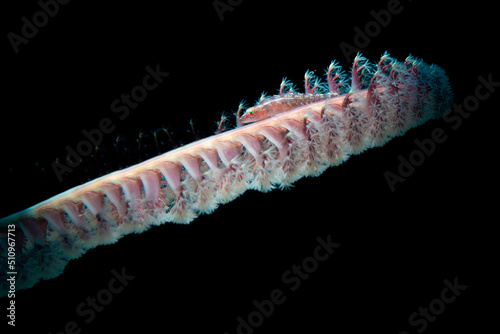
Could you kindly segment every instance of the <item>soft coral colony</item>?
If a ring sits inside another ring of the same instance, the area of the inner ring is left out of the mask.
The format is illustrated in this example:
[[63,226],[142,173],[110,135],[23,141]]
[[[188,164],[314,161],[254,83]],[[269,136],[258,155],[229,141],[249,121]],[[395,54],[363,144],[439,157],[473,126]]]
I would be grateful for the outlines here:
[[[123,235],[143,232],[152,226],[167,222],[188,223],[201,214],[210,213],[220,205],[229,202],[249,189],[264,191],[287,187],[303,176],[317,176],[330,166],[339,165],[353,154],[357,154],[369,148],[383,145],[392,138],[431,119],[442,117],[451,107],[453,96],[446,74],[439,66],[427,64],[411,56],[401,63],[385,53],[377,63],[371,63],[361,55],[357,56],[352,67],[350,80],[335,61],[326,71],[326,84],[307,71],[305,78],[305,94],[297,93],[287,81],[283,81],[278,95],[262,99],[256,106],[247,109],[241,119],[237,118],[238,127],[194,142],[128,168],[114,172],[69,190],[27,209],[0,220],[0,228],[15,224],[16,238],[22,245],[17,255],[18,271],[18,288],[29,288],[42,278],[49,279],[59,275],[68,261],[99,245],[114,243]],[[2,257],[6,257],[8,247],[3,237],[0,243]],[[6,281],[3,276],[0,281],[4,285]]]

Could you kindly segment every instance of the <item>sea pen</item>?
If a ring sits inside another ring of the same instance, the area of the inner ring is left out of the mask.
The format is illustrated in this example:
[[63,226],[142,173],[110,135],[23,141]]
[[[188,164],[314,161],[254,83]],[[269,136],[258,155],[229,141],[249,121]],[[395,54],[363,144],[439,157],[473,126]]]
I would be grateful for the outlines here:
[[[49,279],[59,275],[69,260],[77,258],[90,249],[100,245],[113,243],[126,234],[143,232],[152,226],[167,222],[189,223],[199,215],[211,213],[221,204],[229,202],[249,189],[266,192],[276,188],[286,188],[299,178],[320,175],[326,168],[340,164],[351,156],[372,147],[382,146],[389,140],[430,119],[442,117],[451,107],[453,96],[446,74],[439,66],[426,64],[410,56],[402,63],[385,53],[377,63],[371,63],[359,54],[355,59],[349,79],[336,62],[332,62],[326,72],[326,84],[309,72],[305,74],[305,94],[298,93],[288,81],[283,80],[278,95],[261,99],[255,106],[248,108],[240,118],[243,105],[239,107],[236,128],[194,142],[128,168],[114,172],[69,190],[27,209],[0,220],[2,231],[14,225],[18,244],[16,256],[17,268],[17,289],[30,287],[42,278]],[[0,239],[0,261],[6,261],[8,245],[3,235]],[[5,272],[1,272],[0,280],[2,295],[7,291]]]

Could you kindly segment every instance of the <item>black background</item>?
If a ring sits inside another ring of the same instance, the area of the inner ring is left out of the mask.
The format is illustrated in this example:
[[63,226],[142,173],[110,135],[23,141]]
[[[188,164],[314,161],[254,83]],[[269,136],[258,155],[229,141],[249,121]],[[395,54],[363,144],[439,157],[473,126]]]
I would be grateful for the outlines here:
[[[497,314],[486,302],[495,288],[490,272],[494,266],[492,233],[497,185],[494,117],[499,99],[497,91],[454,131],[444,120],[430,122],[383,146],[360,154],[314,178],[301,179],[291,190],[264,194],[251,191],[186,226],[166,224],[138,235],[128,235],[114,245],[98,247],[68,264],[63,275],[16,293],[16,328],[17,332],[60,333],[69,320],[77,322],[82,334],[130,331],[185,333],[236,333],[237,316],[245,317],[255,309],[251,301],[267,299],[273,289],[283,289],[287,299],[254,333],[305,332],[309,333],[416,332],[408,323],[408,317],[440,296],[445,278],[468,286],[467,290],[426,328],[425,333],[451,333],[468,328],[480,333]],[[338,2],[243,1],[220,20],[211,1],[158,3],[150,1],[109,3],[73,1],[60,7],[59,13],[15,54],[6,36],[9,32],[20,33],[23,15],[29,18],[41,8],[32,0],[17,6],[3,4],[3,46],[0,190],[2,198],[1,217],[19,211],[117,167],[113,143],[120,134],[132,148],[139,133],[167,126],[182,144],[193,140],[188,124],[191,118],[202,136],[212,134],[221,112],[233,113],[241,100],[253,102],[264,91],[275,93],[284,75],[300,86],[307,68],[321,73],[334,58],[347,68],[349,64],[339,47],[340,42],[354,44],[355,27],[362,29],[373,19],[369,12],[386,9],[388,1]],[[449,76],[458,104],[474,92],[480,75],[500,81],[495,40],[499,25],[485,1],[443,3],[402,0],[403,9],[361,52],[374,61],[386,50],[400,60],[411,54],[443,67]],[[103,117],[112,118],[117,130],[103,138],[104,158],[88,158],[60,183],[50,167],[55,158],[64,159],[66,145],[75,146],[82,138],[81,130],[95,128]],[[416,147],[413,141],[429,138],[434,128],[443,128],[448,139],[392,193],[384,178],[384,171],[397,171],[399,154],[407,157]],[[110,109],[111,102],[143,81],[146,66],[158,65],[171,74],[122,122]],[[318,238],[330,236],[342,246],[292,293],[280,276],[314,252]],[[113,268],[136,277],[89,325],[75,312],[78,305],[107,287]],[[2,299],[1,313],[6,313],[7,299]]]

